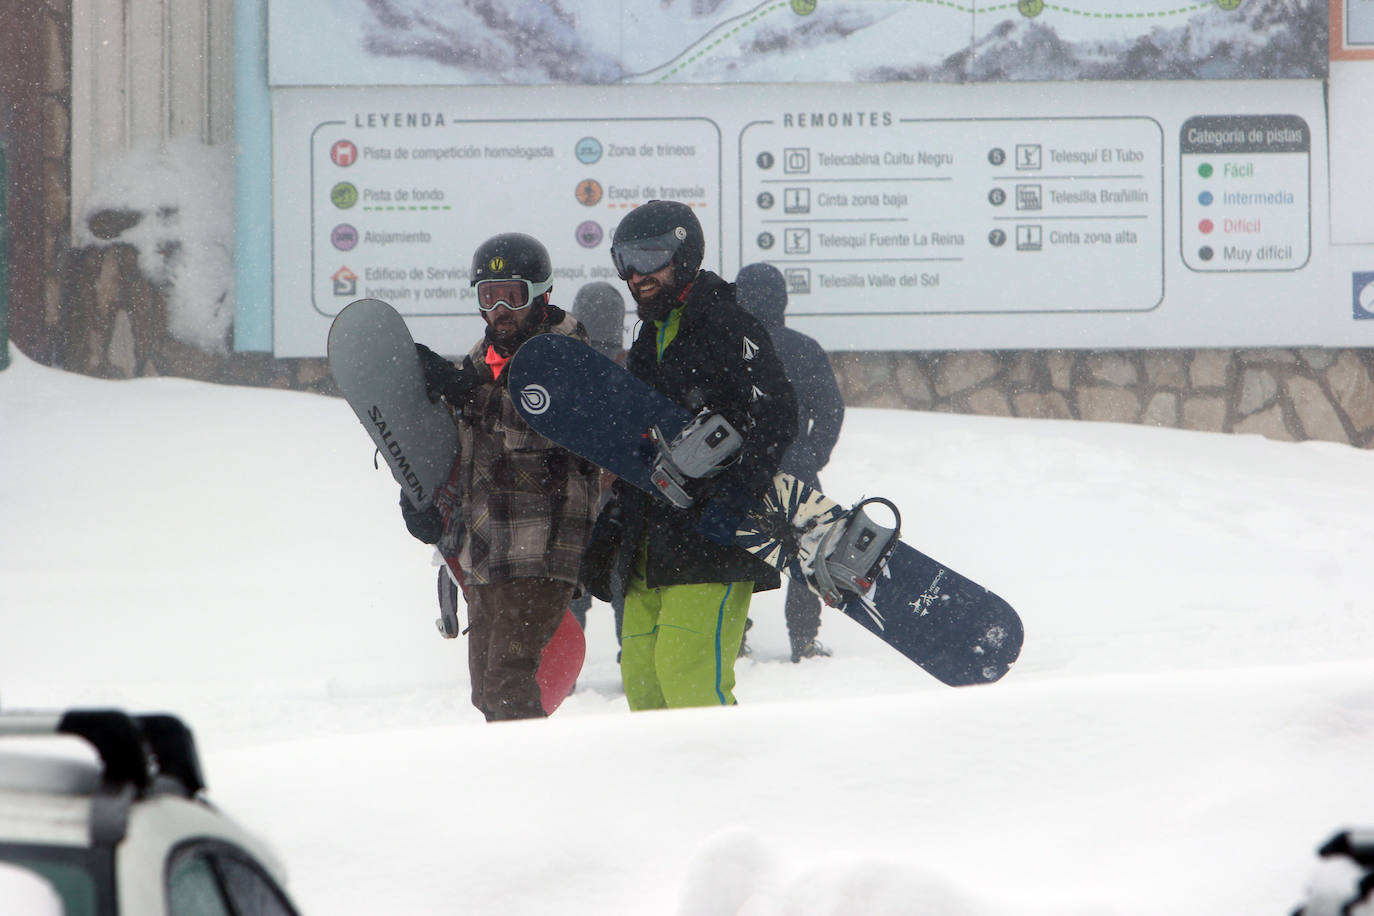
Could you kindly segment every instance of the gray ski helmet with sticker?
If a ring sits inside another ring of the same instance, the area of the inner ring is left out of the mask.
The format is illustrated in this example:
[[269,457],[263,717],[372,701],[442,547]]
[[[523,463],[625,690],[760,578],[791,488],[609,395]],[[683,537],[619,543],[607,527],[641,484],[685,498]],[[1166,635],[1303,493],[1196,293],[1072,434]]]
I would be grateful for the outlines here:
[[[651,200],[633,210],[622,219],[614,233],[611,247],[612,259],[621,278],[628,279],[627,268],[633,266],[633,251],[653,247],[671,251],[675,276],[682,285],[695,276],[703,260],[705,245],[703,230],[692,208],[678,201]],[[652,271],[639,270],[640,274]]]

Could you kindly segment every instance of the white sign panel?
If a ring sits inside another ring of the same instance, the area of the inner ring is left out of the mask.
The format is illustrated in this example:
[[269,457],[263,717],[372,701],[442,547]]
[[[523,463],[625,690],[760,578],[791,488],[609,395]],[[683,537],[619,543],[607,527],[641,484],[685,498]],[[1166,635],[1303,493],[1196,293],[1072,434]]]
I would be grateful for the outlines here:
[[1308,124],[1297,116],[1240,117],[1195,117],[1184,124],[1180,138],[1182,257],[1189,269],[1200,271],[1290,271],[1302,268],[1311,256],[1311,139]]
[[[476,244],[471,227],[474,219],[495,227],[523,228],[552,245],[573,241],[582,250],[603,252],[594,269],[589,258],[559,260],[557,279],[577,283],[612,277],[605,254],[607,231],[627,209],[654,197],[694,200],[706,211],[708,195],[719,198],[721,137],[715,124],[707,119],[581,119],[479,120],[446,115],[441,101],[429,109],[355,112],[352,118],[320,123],[311,135],[311,305],[321,315],[331,317],[354,297],[382,298],[409,315],[451,315],[474,310],[467,257]],[[544,226],[563,226],[563,238],[547,238]]]
[[787,114],[779,121],[749,126],[741,137],[743,261],[768,260],[781,268],[789,281],[790,315],[834,314],[847,301],[844,292],[861,292],[863,306],[844,309],[848,314],[927,315],[941,313],[1147,311],[1161,304],[1164,291],[1164,140],[1160,124],[1150,117],[935,120],[885,117],[849,130],[805,129],[806,115]]
[[528,231],[548,245],[556,265],[555,302],[569,306],[581,284],[613,278],[608,239],[625,211],[658,196],[694,206],[707,232],[706,266],[731,279],[743,264],[766,259],[785,271],[794,323],[831,350],[1177,346],[1366,345],[1374,341],[1374,322],[1363,322],[1350,284],[1374,265],[1365,247],[1329,245],[1323,86],[1315,81],[1228,81],[974,86],[933,84],[689,86],[282,89],[274,92],[275,348],[279,356],[320,355],[330,318],[352,298],[373,295],[395,302],[422,338],[462,350],[482,332],[466,282],[471,253],[484,238],[501,231]]

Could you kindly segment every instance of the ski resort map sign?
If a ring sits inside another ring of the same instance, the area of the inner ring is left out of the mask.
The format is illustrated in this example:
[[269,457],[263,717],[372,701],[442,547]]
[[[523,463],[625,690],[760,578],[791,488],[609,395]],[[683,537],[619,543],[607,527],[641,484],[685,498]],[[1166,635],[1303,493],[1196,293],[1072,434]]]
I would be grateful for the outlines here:
[[1328,0],[943,0],[557,0],[510,0],[499,5],[469,0],[379,0],[342,6],[332,0],[296,0],[271,4],[269,79],[273,86],[486,85],[561,85],[960,82],[1321,78],[1327,74]]
[[510,3],[496,17],[487,5],[457,0],[381,0],[342,18],[318,0],[270,6],[272,36],[317,36],[271,43],[275,207],[274,348],[278,355],[318,355],[329,319],[355,296],[391,300],[423,335],[465,341],[481,331],[466,279],[471,250],[494,231],[528,231],[546,243],[556,264],[555,300],[567,305],[585,282],[611,280],[608,240],[623,213],[653,197],[680,199],[697,209],[708,234],[707,266],[730,278],[746,263],[768,260],[788,278],[792,322],[831,349],[893,349],[1293,345],[1350,341],[1349,281],[1364,252],[1331,246],[1320,230],[1328,224],[1326,1],[1258,0],[1080,0],[1076,3],[925,3],[835,0]]

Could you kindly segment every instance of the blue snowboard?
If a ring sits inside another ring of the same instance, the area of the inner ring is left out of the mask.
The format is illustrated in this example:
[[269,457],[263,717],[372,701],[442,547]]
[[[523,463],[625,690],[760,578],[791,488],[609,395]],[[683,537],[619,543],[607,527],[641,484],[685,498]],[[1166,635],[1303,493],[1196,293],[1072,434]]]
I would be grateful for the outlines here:
[[[657,424],[670,440],[694,416],[611,360],[570,336],[549,334],[534,337],[517,352],[509,367],[508,385],[521,415],[536,431],[648,493],[659,492],[649,476],[657,453],[646,431]],[[849,596],[842,606],[843,612],[947,685],[960,686],[993,682],[1002,677],[1018,657],[1024,636],[1020,618],[1007,602],[973,581],[899,541],[883,574],[866,596]],[[821,524],[839,517],[846,509],[791,475],[779,474],[756,512],[736,532],[736,544],[805,584],[799,561],[780,541],[766,533],[781,515],[796,528],[819,516]]]

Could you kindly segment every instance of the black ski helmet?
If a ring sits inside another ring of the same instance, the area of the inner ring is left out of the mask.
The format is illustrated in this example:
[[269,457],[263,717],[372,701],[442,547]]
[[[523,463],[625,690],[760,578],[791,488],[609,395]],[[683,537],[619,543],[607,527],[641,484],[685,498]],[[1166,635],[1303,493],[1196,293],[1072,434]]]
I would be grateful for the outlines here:
[[702,228],[692,208],[678,201],[651,200],[631,211],[621,220],[614,233],[611,246],[612,258],[619,274],[623,274],[622,259],[618,255],[618,250],[639,245],[649,245],[673,252],[675,286],[682,287],[695,276],[704,258],[705,241]]
[[549,292],[552,287],[552,264],[547,249],[537,239],[522,233],[509,232],[496,235],[483,242],[476,250],[472,258],[470,285],[474,286],[483,280],[506,279],[524,280],[529,284],[531,301]]

